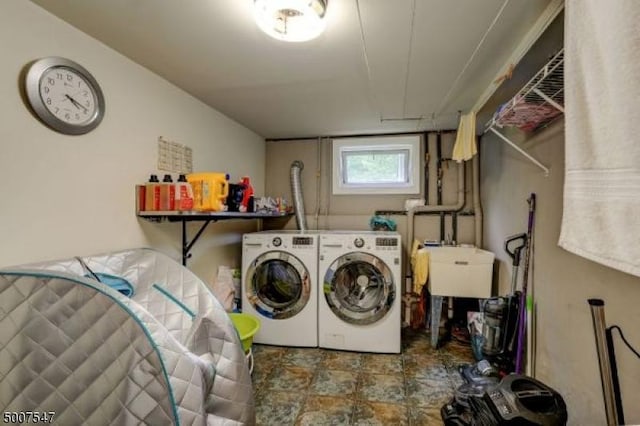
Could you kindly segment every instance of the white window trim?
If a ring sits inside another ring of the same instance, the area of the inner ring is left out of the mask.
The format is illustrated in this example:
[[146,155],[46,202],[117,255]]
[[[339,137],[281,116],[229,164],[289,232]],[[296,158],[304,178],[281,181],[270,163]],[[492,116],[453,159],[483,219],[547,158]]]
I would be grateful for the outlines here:
[[[401,136],[382,136],[362,138],[353,138],[335,139],[331,142],[333,146],[332,165],[332,194],[337,195],[376,194],[420,194],[420,135],[403,135]],[[362,151],[365,150],[409,150],[409,168],[408,172],[409,182],[402,184],[395,183],[365,184],[345,184],[342,179],[344,171],[342,169],[342,153],[350,151]]]

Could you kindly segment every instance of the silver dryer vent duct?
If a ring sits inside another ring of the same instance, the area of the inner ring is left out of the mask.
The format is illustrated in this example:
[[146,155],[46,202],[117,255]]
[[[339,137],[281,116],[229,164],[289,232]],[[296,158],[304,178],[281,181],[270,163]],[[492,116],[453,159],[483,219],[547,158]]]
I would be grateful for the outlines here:
[[292,162],[290,170],[290,178],[294,209],[298,230],[305,231],[308,229],[306,220],[301,182],[301,172],[305,166],[301,160],[296,160]]

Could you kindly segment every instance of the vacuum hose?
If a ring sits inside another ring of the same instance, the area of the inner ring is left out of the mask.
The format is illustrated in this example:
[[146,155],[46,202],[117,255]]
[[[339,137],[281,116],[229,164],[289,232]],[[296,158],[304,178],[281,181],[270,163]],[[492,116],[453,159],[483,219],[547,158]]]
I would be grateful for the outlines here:
[[302,190],[301,183],[301,172],[305,166],[301,160],[296,160],[292,162],[290,170],[290,179],[293,201],[295,215],[298,229],[302,231],[307,231],[307,227]]

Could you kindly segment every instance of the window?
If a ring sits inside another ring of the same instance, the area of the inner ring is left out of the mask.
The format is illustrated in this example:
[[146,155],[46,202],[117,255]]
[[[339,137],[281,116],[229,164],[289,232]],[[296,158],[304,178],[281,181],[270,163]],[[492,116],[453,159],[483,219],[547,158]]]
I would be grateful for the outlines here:
[[333,140],[333,194],[416,194],[420,192],[420,172],[419,168],[420,136],[410,136],[355,138]]

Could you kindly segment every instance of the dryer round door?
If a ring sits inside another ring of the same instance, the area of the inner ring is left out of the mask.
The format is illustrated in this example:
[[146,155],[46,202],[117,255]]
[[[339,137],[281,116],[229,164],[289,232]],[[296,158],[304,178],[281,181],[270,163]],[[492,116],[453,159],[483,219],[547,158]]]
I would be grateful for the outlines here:
[[290,253],[279,251],[271,251],[258,256],[250,265],[248,269],[245,284],[245,289],[248,300],[257,312],[270,319],[284,319],[292,317],[299,313],[308,303],[310,296],[310,278],[308,270],[298,258]]
[[324,277],[323,291],[326,301],[334,314],[346,322],[353,324],[365,325],[377,322],[389,312],[394,302],[396,296],[395,286],[392,273],[384,261],[374,255],[358,252],[343,255],[336,259],[327,270]]

